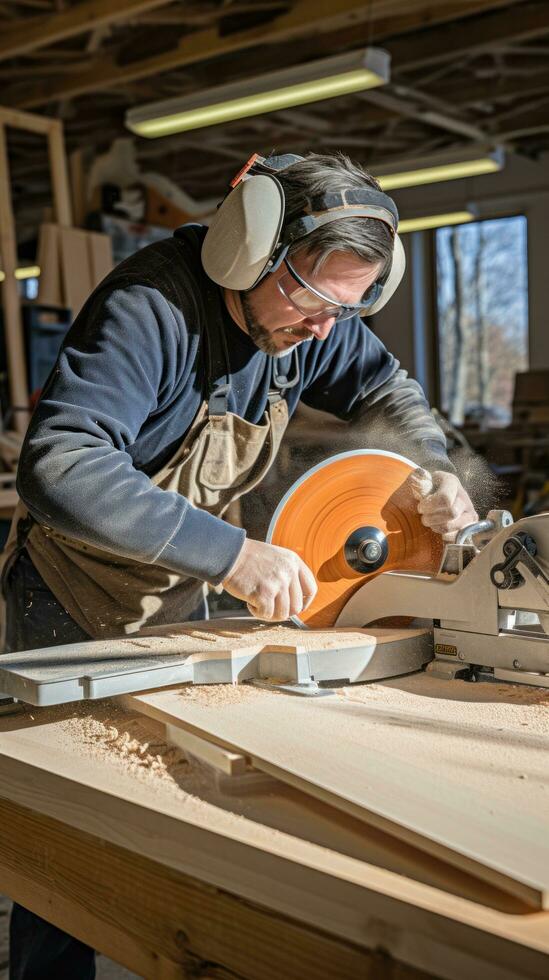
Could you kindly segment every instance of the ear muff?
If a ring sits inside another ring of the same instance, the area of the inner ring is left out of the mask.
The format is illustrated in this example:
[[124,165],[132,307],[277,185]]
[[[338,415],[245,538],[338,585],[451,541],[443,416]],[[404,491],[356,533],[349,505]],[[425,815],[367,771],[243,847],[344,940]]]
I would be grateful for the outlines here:
[[400,238],[397,233],[395,236],[391,268],[388,276],[382,286],[381,292],[379,296],[367,311],[366,315],[370,316],[380,311],[392,297],[399,285],[404,275],[406,264],[406,258],[403,246]]
[[[303,158],[289,154],[278,157],[252,159],[244,176],[238,175],[239,181],[222,202],[211,222],[202,245],[202,264],[208,276],[221,286],[238,291],[251,289],[269,272],[277,268],[293,240],[304,238],[317,226],[356,213],[378,218],[385,221],[390,214],[393,229],[399,218],[393,201],[381,192],[370,189],[366,191],[353,189],[334,196],[320,197],[312,202],[319,210],[298,219],[285,229],[281,240],[285,209],[284,190],[275,175],[277,169],[281,169]],[[372,305],[367,308],[367,315],[372,315],[382,309],[390,299],[403,278],[406,262],[404,250],[399,236],[395,234],[393,255],[389,274],[372,289]],[[345,214],[335,215],[336,211],[342,211],[340,198],[345,200]]]
[[255,285],[265,271],[279,239],[284,217],[285,203],[282,187],[274,176],[263,174],[255,174],[240,181],[225,199],[214,216],[206,234],[202,248],[202,264],[208,276],[220,285],[233,290],[246,290]]

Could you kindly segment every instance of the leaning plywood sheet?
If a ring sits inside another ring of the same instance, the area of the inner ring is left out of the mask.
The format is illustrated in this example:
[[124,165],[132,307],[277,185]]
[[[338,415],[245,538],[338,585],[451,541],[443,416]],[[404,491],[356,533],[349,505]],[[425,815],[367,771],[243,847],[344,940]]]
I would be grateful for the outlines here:
[[42,706],[92,698],[97,698],[190,681],[199,684],[240,682],[251,678],[278,677],[290,682],[309,682],[312,677],[321,682],[328,679],[369,680],[419,669],[431,656],[431,633],[426,630],[376,630],[336,629],[320,631],[302,631],[296,628],[263,626],[259,622],[234,620],[188,624],[145,631],[131,637],[88,642],[8,654],[0,658],[0,693]]
[[[549,894],[549,844],[547,833],[549,790],[547,755],[549,748],[548,694],[527,689],[520,693],[508,685],[488,685],[488,698],[495,702],[511,692],[491,713],[484,702],[472,700],[477,686],[458,682],[438,682],[423,674],[382,685],[343,689],[349,694],[311,701],[263,691],[263,698],[243,699],[227,688],[203,689],[189,687],[131,697],[127,701],[154,716],[247,755],[256,766],[374,826],[474,874],[537,907],[547,907]],[[412,692],[404,709],[400,689],[408,684]],[[525,730],[537,710],[538,732]],[[512,724],[504,722],[512,707],[520,720]],[[364,703],[356,700],[363,691],[372,694]],[[459,705],[471,700],[465,716]]]

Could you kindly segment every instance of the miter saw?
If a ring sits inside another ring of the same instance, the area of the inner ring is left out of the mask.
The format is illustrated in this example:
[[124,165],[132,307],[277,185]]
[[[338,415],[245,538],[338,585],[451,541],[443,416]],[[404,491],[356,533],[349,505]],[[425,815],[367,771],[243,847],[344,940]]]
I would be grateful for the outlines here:
[[361,450],[332,456],[307,472],[291,487],[278,506],[268,532],[268,540],[297,552],[315,574],[319,592],[290,629],[248,618],[144,628],[136,635],[7,654],[0,657],[0,695],[40,705],[97,698],[182,683],[209,684],[250,682],[310,696],[331,693],[336,686],[384,679],[422,670],[446,679],[457,677],[509,681],[549,687],[549,517],[548,513],[514,522],[507,511],[491,511],[486,519],[461,530],[456,543],[444,545],[441,537],[422,525],[417,504],[418,493],[425,493],[427,474],[402,455],[375,450]]
[[[426,668],[429,673],[444,678],[489,679],[549,687],[549,513],[514,522],[508,511],[492,510],[485,519],[461,530],[455,543],[444,545],[442,538],[423,526],[417,508],[417,466],[401,455],[374,450],[362,450],[333,456],[313,468],[292,486],[277,508],[268,532],[268,541],[295,550],[314,572],[319,589],[313,603],[294,621],[302,627],[367,627],[395,622],[431,626],[433,633],[433,657]],[[408,671],[405,634],[401,638],[403,673]]]

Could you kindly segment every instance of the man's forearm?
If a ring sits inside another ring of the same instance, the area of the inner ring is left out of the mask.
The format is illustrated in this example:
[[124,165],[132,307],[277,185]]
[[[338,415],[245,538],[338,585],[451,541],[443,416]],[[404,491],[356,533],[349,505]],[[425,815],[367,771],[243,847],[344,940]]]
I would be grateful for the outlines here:
[[406,371],[399,369],[390,379],[355,403],[349,420],[353,443],[368,448],[376,448],[399,453],[431,471],[440,470],[455,473],[455,469],[447,456],[445,436],[430,412],[429,405],[419,384],[408,377]]

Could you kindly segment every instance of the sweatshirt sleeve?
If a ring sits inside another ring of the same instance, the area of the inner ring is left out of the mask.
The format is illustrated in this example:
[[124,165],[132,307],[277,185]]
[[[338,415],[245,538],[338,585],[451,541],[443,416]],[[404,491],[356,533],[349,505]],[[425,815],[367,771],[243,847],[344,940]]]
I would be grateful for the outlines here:
[[195,577],[216,584],[222,581],[238,557],[246,532],[192,506],[185,496],[156,487],[146,474],[135,468],[128,450],[149,415],[160,412],[170,398],[188,359],[189,339],[183,319],[157,289],[136,285],[110,292],[94,293],[68,335],[55,368],[31,420],[19,462],[17,489],[30,514],[40,523],[110,553],[148,564],[159,564],[179,574]]

